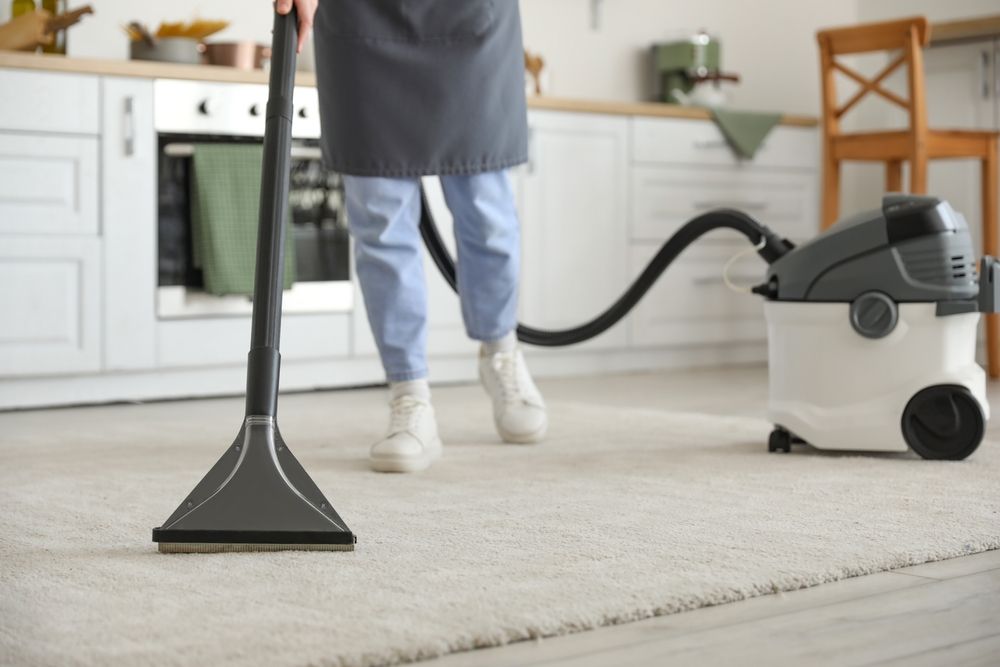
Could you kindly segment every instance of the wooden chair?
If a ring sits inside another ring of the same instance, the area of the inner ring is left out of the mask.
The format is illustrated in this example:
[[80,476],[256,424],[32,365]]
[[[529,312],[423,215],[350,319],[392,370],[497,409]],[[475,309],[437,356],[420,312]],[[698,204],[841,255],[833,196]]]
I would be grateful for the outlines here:
[[[945,158],[973,158],[981,161],[982,227],[984,253],[998,257],[997,209],[998,205],[997,133],[989,131],[933,130],[928,128],[922,48],[929,43],[930,27],[925,17],[914,17],[899,20],[818,31],[817,35],[821,62],[823,119],[823,162],[822,227],[826,228],[835,222],[839,214],[841,161],[850,160],[883,162],[886,168],[886,191],[902,191],[902,164],[908,161],[910,168],[910,193],[926,195],[928,160]],[[841,131],[840,122],[843,116],[869,94],[876,94],[906,110],[910,127],[901,130],[846,133]],[[890,50],[898,53],[882,71],[871,79],[838,61],[836,56]],[[1000,322],[997,315],[988,315],[987,319],[987,345],[989,373],[992,378],[1000,377]],[[882,85],[888,76],[904,65],[907,69],[908,99],[904,99]],[[860,84],[860,89],[843,104],[839,106],[835,82],[836,71]]]

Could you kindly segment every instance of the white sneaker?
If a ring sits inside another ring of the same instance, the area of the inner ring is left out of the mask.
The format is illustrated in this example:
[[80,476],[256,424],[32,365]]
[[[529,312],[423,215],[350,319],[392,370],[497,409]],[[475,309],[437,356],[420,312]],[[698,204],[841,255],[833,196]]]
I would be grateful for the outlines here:
[[537,443],[544,437],[548,425],[546,409],[543,399],[531,377],[521,351],[516,348],[509,351],[480,356],[479,363],[479,377],[485,389],[492,399],[495,425],[500,436],[505,442],[523,444]]
[[442,455],[442,444],[438,434],[433,408],[429,402],[411,395],[401,395],[390,402],[390,424],[386,437],[372,446],[370,453],[371,467],[378,472],[394,472],[403,473],[418,472],[426,469]]

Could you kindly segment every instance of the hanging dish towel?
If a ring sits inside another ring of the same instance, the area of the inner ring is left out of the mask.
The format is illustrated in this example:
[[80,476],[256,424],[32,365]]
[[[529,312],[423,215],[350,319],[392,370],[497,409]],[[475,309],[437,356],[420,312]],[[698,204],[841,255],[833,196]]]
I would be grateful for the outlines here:
[[727,110],[716,107],[710,109],[713,119],[738,157],[745,159],[752,159],[772,129],[780,122],[781,114],[771,113]]
[[[261,176],[262,147],[257,145],[221,144],[196,144],[193,157],[193,171],[191,181],[191,208],[194,265],[203,271],[205,291],[215,295],[251,295],[253,291]],[[295,280],[295,257],[290,225],[286,225],[284,288],[289,289]]]

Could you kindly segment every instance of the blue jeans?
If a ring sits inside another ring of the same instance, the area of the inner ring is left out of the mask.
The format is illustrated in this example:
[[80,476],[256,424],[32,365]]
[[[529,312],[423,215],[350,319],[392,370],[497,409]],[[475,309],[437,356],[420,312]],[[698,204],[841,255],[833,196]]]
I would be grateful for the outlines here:
[[[427,297],[421,237],[419,231],[420,205],[420,181],[416,178],[344,177],[349,227],[355,242],[356,267],[371,327],[389,382],[426,378]],[[457,251],[457,274],[461,309],[467,334],[475,340],[490,342],[503,338],[516,327],[518,283],[520,256],[520,232],[513,192],[506,172],[500,171],[468,175],[447,175],[440,178],[447,205],[453,214]]]

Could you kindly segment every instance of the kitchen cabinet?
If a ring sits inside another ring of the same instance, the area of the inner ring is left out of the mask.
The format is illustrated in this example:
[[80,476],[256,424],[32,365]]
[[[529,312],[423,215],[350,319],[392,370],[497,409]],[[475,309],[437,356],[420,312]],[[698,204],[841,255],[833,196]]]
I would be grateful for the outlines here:
[[0,377],[37,376],[98,371],[101,367],[101,297],[100,244],[97,238],[77,237],[73,238],[7,237],[0,240],[0,328]]
[[814,128],[778,126],[765,139],[751,161],[744,160],[736,156],[719,128],[712,122],[678,119],[638,118],[633,121],[632,142],[633,159],[639,163],[697,165],[727,167],[743,166],[754,169],[779,167],[790,168],[815,169],[815,148],[818,138]]
[[104,361],[106,370],[150,369],[156,366],[156,323],[154,294],[156,287],[156,233],[157,225],[156,192],[157,148],[153,125],[153,82],[142,79],[106,77],[102,81],[101,144],[101,167],[102,235],[104,251]]
[[50,132],[97,135],[99,131],[99,76],[48,72],[40,73],[21,70],[3,69],[0,73],[0,91],[5,91],[0,97],[0,128],[6,131],[31,132]]
[[[721,207],[742,210],[796,243],[814,236],[818,229],[818,178],[819,148],[815,133],[802,128],[776,127],[765,141],[760,160],[738,161],[729,149],[720,152],[716,145],[718,129],[713,125],[694,121],[645,119],[634,126],[634,160],[630,169],[631,226],[630,277],[638,276],[666,240],[690,219]],[[705,236],[686,251],[668,269],[633,312],[629,329],[631,346],[644,347],[763,344],[767,335],[759,296],[732,291],[722,280],[726,260],[747,248],[747,239],[732,230],[718,230]],[[734,284],[745,286],[761,283],[767,266],[751,252],[731,267],[730,278]]]
[[98,231],[98,142],[97,137],[85,137],[0,131],[0,235],[96,235]]
[[[243,390],[251,319],[247,315],[161,319],[156,316],[158,151],[153,114],[154,80],[144,76],[84,75],[0,69],[0,85],[21,91],[41,111],[28,117],[7,98],[0,100],[0,313],[0,408],[80,402],[237,393]],[[818,139],[815,128],[787,125],[776,128],[755,161],[736,160],[712,123],[703,119],[662,117],[635,111],[545,108],[530,110],[530,161],[510,171],[522,227],[521,320],[548,329],[575,325],[593,317],[612,304],[663,243],[685,220],[716,206],[740,207],[794,240],[810,237],[817,228]],[[748,246],[733,233],[721,232],[685,252],[630,317],[595,340],[568,350],[531,349],[531,363],[538,375],[660,368],[696,363],[763,360],[765,331],[759,299],[726,289],[720,275],[726,259]],[[382,374],[357,282],[353,312],[288,314],[282,323],[283,390],[379,383]],[[458,300],[428,258],[425,265],[429,303],[429,361],[436,380],[474,380],[476,343],[467,339]],[[437,178],[423,179],[444,240],[454,253],[452,221]],[[764,265],[752,252],[730,271],[735,282],[752,284]]]
[[[518,171],[523,256],[520,300],[522,321],[541,328],[563,328],[589,320],[607,308],[625,288],[628,275],[628,192],[629,118],[622,117],[570,114],[557,112],[537,112],[529,115],[530,134],[529,163]],[[627,347],[627,332],[621,324],[576,349],[606,349]]]
[[[644,164],[632,167],[630,182],[632,210],[631,238],[636,241],[663,242],[689,220],[717,208],[733,208],[747,213],[788,238],[799,240],[815,235],[817,220],[815,206],[818,195],[815,168],[789,171],[760,168],[724,168],[689,165],[649,166]],[[720,230],[707,235],[691,252],[695,252],[704,244],[712,245],[723,243],[738,249],[744,247],[744,237],[733,231]]]

